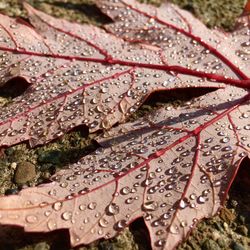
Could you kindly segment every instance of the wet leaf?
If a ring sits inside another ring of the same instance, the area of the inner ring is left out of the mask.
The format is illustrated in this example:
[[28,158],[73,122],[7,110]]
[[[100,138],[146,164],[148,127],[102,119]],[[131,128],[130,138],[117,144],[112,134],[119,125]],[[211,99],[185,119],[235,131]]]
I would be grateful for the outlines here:
[[[25,140],[30,140],[31,145],[46,142],[79,124],[84,123],[93,131],[104,128],[104,132],[97,140],[100,146],[97,150],[55,174],[50,183],[22,190],[19,194],[0,198],[0,224],[20,225],[28,232],[46,232],[65,228],[69,229],[72,246],[89,243],[100,238],[110,238],[114,236],[139,217],[143,217],[149,231],[152,249],[174,249],[187,235],[201,218],[214,216],[222,205],[242,159],[250,155],[250,129],[249,118],[250,114],[249,47],[249,30],[247,19],[241,19],[237,30],[232,35],[209,30],[189,14],[173,5],[167,5],[157,8],[132,1],[123,1],[99,0],[98,4],[104,12],[112,18],[115,22],[105,27],[109,33],[89,25],[83,26],[52,18],[27,6],[36,31],[3,15],[1,32],[9,38],[2,41],[2,68],[3,82],[13,77],[7,78],[12,67],[18,67],[17,76],[26,78],[31,84],[26,92],[1,110],[2,145],[9,145]],[[216,87],[220,89],[175,107],[169,105],[133,122],[125,123],[110,129],[112,125],[126,118],[130,113],[135,111],[150,93],[157,90],[194,87]],[[19,133],[12,135],[17,129],[27,129],[21,137]],[[28,70],[27,65],[38,62],[34,70]],[[15,32],[10,29],[12,24],[19,25]],[[28,35],[20,38],[20,29]],[[77,68],[79,74],[73,74]],[[38,72],[33,80],[35,70]],[[86,49],[87,55],[82,54]],[[41,128],[42,132],[36,132]]]
[[[238,61],[248,56],[247,47],[241,46],[236,55],[231,51],[236,49],[234,40],[222,46],[225,35],[209,31],[205,26],[188,14],[171,5],[158,9],[159,17],[154,17],[155,8],[144,5],[145,13],[129,10],[130,6],[124,6],[124,2],[117,2],[123,6],[109,14],[114,17],[118,11],[127,8],[131,16],[135,17],[138,22],[134,22],[129,19],[123,22],[118,21],[109,27],[120,37],[114,36],[97,27],[86,25],[81,25],[62,20],[56,19],[34,9],[30,5],[25,4],[30,16],[30,21],[34,28],[20,20],[15,20],[1,14],[0,66],[1,72],[0,86],[4,84],[9,80],[21,77],[29,82],[30,86],[23,94],[16,98],[9,104],[0,108],[0,145],[7,146],[28,140],[31,146],[45,143],[60,136],[67,131],[81,124],[87,125],[91,132],[101,129],[107,129],[118,122],[124,121],[127,116],[136,111],[141,104],[154,91],[192,87],[221,87],[223,83],[241,86],[250,82],[245,75],[248,64]],[[196,36],[204,32],[203,40]],[[190,19],[190,23],[182,15],[186,15]],[[121,39],[122,33],[127,41]],[[135,40],[143,42],[134,44]],[[102,10],[106,6],[104,0]],[[134,37],[131,44],[130,36]],[[239,62],[235,66],[234,61]]]
[[111,238],[139,217],[143,217],[150,233],[153,249],[173,249],[187,234],[201,218],[212,216],[217,212],[224,200],[242,159],[250,153],[249,135],[250,137],[249,110],[250,91],[228,86],[226,90],[219,90],[184,104],[180,108],[166,107],[134,122],[121,125],[103,134],[98,140],[100,148],[64,170],[59,171],[53,178],[52,183],[32,188],[25,189],[18,194],[0,199],[0,213],[1,223],[23,226],[26,231],[39,231],[43,232],[65,228],[69,228],[72,246],[89,243],[99,238]]

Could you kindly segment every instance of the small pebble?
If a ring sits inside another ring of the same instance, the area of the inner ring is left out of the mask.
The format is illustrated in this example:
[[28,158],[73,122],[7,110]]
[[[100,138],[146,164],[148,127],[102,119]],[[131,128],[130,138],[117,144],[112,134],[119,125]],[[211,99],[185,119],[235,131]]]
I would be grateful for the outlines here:
[[15,162],[11,163],[11,167],[14,171],[16,169],[17,165],[17,164],[18,163]]
[[229,225],[225,222],[224,221],[223,226],[226,232],[227,231],[229,230]]
[[239,216],[239,221],[241,224],[245,224],[246,219],[244,219],[246,218],[242,215]]
[[244,236],[247,236],[248,234],[248,228],[246,226],[242,225],[241,225],[237,227],[237,232]]
[[33,180],[36,176],[36,174],[35,165],[29,162],[22,162],[18,164],[17,165],[14,176],[14,182],[17,184],[24,184],[28,182]]
[[3,10],[7,8],[8,6],[8,4],[1,2],[0,3],[0,10]]

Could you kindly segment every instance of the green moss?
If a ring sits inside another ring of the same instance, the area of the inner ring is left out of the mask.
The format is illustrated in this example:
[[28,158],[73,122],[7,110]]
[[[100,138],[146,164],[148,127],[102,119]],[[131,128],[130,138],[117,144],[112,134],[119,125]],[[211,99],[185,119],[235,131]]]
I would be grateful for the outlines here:
[[190,11],[196,15],[200,19],[209,27],[217,26],[229,30],[233,28],[235,20],[242,12],[244,6],[246,2],[245,0],[170,0],[174,3],[178,4],[183,8]]
[[[30,3],[35,7],[49,14],[59,18],[63,18],[72,21],[82,23],[88,23],[96,25],[100,25],[106,23],[110,19],[103,15],[97,7],[93,3],[93,1],[87,0],[69,0],[63,1],[49,0],[45,1],[27,0],[26,2]],[[26,12],[22,9],[21,1],[17,0],[0,0],[0,10],[1,12],[10,16],[20,16],[26,18]]]

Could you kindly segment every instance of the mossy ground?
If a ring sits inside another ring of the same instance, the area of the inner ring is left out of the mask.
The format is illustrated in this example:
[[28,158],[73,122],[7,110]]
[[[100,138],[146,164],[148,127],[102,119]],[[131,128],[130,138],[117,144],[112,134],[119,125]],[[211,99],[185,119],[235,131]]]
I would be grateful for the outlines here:
[[[0,151],[0,193],[11,192],[15,192],[22,187],[15,184],[13,180],[16,164],[28,161],[36,166],[36,177],[26,185],[31,186],[46,182],[53,173],[67,164],[73,162],[92,151],[98,146],[93,140],[96,134],[88,135],[86,128],[82,127],[71,132],[59,139],[46,145],[32,149],[24,143]],[[249,182],[243,183],[240,177],[249,175],[246,171],[242,176],[239,174],[232,188],[225,208],[221,210],[220,214],[212,218],[199,223],[197,227],[183,244],[179,245],[179,250],[186,250],[197,249],[212,250],[223,249],[246,250],[250,248],[250,240],[248,231],[250,226],[250,197]],[[173,0],[171,1],[191,11],[210,27],[216,26],[225,28],[229,30],[233,27],[235,19],[242,11],[245,1],[243,0]],[[0,250],[7,250],[11,249],[16,250],[53,250],[70,250],[67,232],[57,232],[49,234],[23,234],[22,230],[18,229],[9,230],[3,227],[0,231]],[[50,0],[44,0],[34,1],[29,1],[34,6],[54,16],[82,23],[91,23],[99,26],[109,21],[109,19],[102,15],[92,2],[88,0],[66,0],[62,1]],[[149,241],[146,229],[141,220],[135,223],[114,239],[95,242],[89,246],[74,248],[79,250],[116,249],[120,250],[125,249],[139,249],[143,250],[150,249]],[[175,93],[167,97],[162,94],[157,94],[153,97],[145,104],[141,108],[131,119],[135,119],[140,116],[159,106],[168,105],[170,99],[171,104],[178,105],[184,99],[190,98],[194,96],[184,96],[179,93]],[[20,16],[26,18],[26,15],[21,6],[20,1],[16,0],[0,0],[0,11],[11,16]],[[0,106],[12,99],[3,93],[0,88]],[[159,5],[161,0],[148,0],[147,2]],[[244,163],[242,169],[246,166],[249,162]],[[200,92],[195,94],[204,94]]]

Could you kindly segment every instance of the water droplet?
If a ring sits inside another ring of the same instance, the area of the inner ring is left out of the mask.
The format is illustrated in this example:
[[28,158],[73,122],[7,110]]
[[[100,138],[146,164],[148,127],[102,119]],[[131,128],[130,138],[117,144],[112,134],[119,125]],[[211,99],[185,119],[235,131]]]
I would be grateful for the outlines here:
[[113,203],[112,203],[108,205],[106,211],[107,209],[107,214],[110,215],[117,215],[119,212],[119,206],[117,204]]
[[175,187],[171,184],[167,184],[165,187],[166,190],[171,190]]
[[60,187],[66,188],[68,185],[68,183],[66,182],[62,182],[60,185]]
[[150,186],[153,182],[153,180],[148,178],[142,182],[142,186],[145,187]]
[[199,196],[197,200],[198,203],[200,204],[204,204],[206,200],[205,199],[203,196]]
[[127,204],[132,204],[134,200],[134,199],[135,198],[131,197],[125,200],[126,205]]
[[62,215],[62,219],[66,220],[67,221],[71,219],[72,217],[72,212],[68,211],[64,212]]
[[99,226],[104,228],[108,226],[108,222],[105,218],[101,218],[99,221]]
[[48,210],[44,212],[44,214],[46,217],[50,216],[52,212],[49,210]]
[[180,226],[182,227],[186,227],[187,226],[187,222],[185,221],[181,221]]
[[230,146],[226,146],[228,147],[225,147],[221,150],[228,152],[226,151],[231,151],[232,149],[232,147]]
[[196,196],[195,194],[191,194],[190,197],[191,200],[193,200],[197,197]]
[[222,139],[221,140],[222,143],[226,143],[230,141],[231,140],[227,137],[226,137]]
[[215,186],[216,187],[221,185],[221,181],[219,180],[215,181],[214,180],[213,186]]
[[156,246],[161,247],[165,245],[166,244],[166,240],[162,239],[161,239],[157,241],[156,242]]
[[202,195],[206,197],[211,191],[209,189],[205,189],[202,193]]
[[86,205],[82,204],[79,205],[79,210],[84,211],[86,209]]
[[222,147],[220,145],[216,145],[211,148],[211,149],[215,151],[216,150],[220,149]]
[[70,194],[72,195],[68,195],[64,198],[67,200],[70,200],[74,198],[74,194]]
[[51,219],[49,219],[47,223],[47,225],[48,229],[52,231],[56,229],[57,227],[57,225],[55,221]]
[[158,203],[157,203],[153,201],[148,201],[150,202],[147,202],[142,205],[142,210],[147,211],[155,211],[158,207]]
[[242,116],[240,117],[244,118],[248,118],[249,117],[247,113],[242,113]]
[[92,202],[88,204],[88,208],[91,210],[94,210],[96,208],[97,204],[96,202]]
[[62,207],[62,203],[61,202],[57,202],[53,204],[52,207],[55,211],[59,211]]
[[187,205],[185,201],[184,200],[180,200],[179,207],[182,209],[184,209],[186,206]]
[[126,195],[130,193],[130,188],[126,186],[125,188],[124,186],[121,190],[121,194]]
[[173,234],[178,234],[179,232],[179,228],[177,226],[171,225],[169,229],[169,231]]
[[246,130],[250,130],[250,125],[245,125],[243,128]]
[[89,218],[85,218],[83,221],[84,224],[87,224],[89,222]]
[[85,193],[89,192],[89,188],[85,188],[81,190],[77,193],[82,194],[87,194]]
[[101,215],[100,211],[99,213],[98,211],[95,215],[96,218],[99,218]]
[[98,235],[102,235],[103,234],[103,230],[101,229],[98,230]]
[[213,138],[209,138],[204,141],[207,143],[211,143],[213,140]]
[[239,154],[239,157],[243,157],[247,156],[247,153],[245,152],[243,152]]
[[164,234],[164,230],[161,229],[157,231],[156,234],[157,235],[159,236],[160,235]]
[[13,29],[17,29],[19,27],[15,24],[11,24],[10,27],[11,28]]
[[38,222],[38,219],[36,215],[28,215],[27,214],[26,219],[27,222],[32,224]]
[[115,227],[117,230],[121,230],[125,228],[127,226],[127,222],[125,220],[121,220],[117,222],[115,226]]

